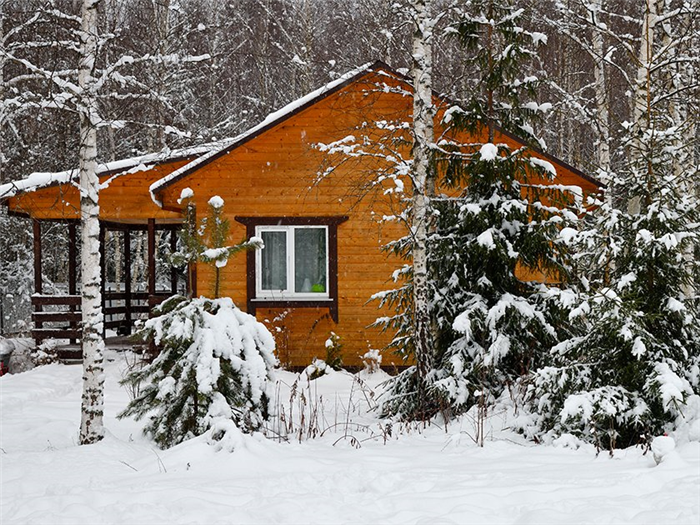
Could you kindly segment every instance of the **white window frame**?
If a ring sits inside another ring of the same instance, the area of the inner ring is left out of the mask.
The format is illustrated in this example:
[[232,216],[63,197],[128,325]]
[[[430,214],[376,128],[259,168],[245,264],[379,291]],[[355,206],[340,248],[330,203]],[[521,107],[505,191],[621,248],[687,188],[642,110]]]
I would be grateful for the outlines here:
[[[287,290],[262,290],[262,250],[255,250],[255,300],[260,301],[291,300],[311,301],[330,300],[329,289],[330,282],[329,267],[330,251],[329,242],[329,225],[317,224],[319,225],[310,224],[308,225],[261,225],[255,226],[255,236],[262,237],[262,232],[282,232],[286,233],[287,285]],[[294,231],[301,229],[323,229],[325,233],[326,256],[325,261],[325,274],[326,278],[325,287],[325,292],[295,292],[295,252]]]

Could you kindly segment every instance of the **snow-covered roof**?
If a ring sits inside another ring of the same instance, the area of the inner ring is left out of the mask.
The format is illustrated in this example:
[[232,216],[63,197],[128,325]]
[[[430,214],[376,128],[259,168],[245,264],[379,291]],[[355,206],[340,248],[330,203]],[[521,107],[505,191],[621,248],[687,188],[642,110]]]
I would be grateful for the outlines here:
[[[99,163],[96,170],[98,175],[112,175],[116,177],[146,170],[156,164],[195,157],[208,153],[212,150],[217,151],[231,142],[230,139],[210,143],[193,147],[174,150],[167,149],[160,152],[147,154],[105,163]],[[79,169],[73,169],[59,172],[37,172],[30,174],[27,178],[0,185],[0,200],[9,198],[25,192],[29,192],[55,185],[77,182],[79,177]]]
[[[409,83],[410,79],[380,61],[365,64],[344,74],[331,82],[270,114],[255,126],[235,137],[186,149],[168,150],[159,153],[149,154],[98,165],[97,175],[111,175],[115,177],[149,169],[156,164],[181,159],[192,159],[191,161],[150,185],[149,190],[152,199],[158,206],[163,205],[156,196],[162,190],[196,170],[224,155],[291,116],[332,94],[370,72],[380,72],[389,73]],[[0,201],[24,192],[32,191],[53,185],[70,183],[78,180],[78,169],[54,173],[34,173],[23,180],[8,183],[0,186]],[[602,184],[594,178],[546,153],[538,151],[543,157],[553,161],[600,187]],[[506,131],[498,129],[501,133],[515,140],[519,139]]]
[[229,140],[227,144],[217,149],[213,149],[155,182],[150,187],[151,196],[156,204],[162,205],[155,195],[161,190],[200,167],[229,152],[254,136],[278,123],[322,98],[333,93],[345,85],[352,82],[355,78],[365,74],[377,68],[389,68],[385,64],[378,62],[365,64],[344,74],[338,78],[316,90],[292,102],[280,109],[268,115],[263,121],[239,135]]
[[[156,164],[175,160],[192,158],[192,161],[155,182],[149,188],[153,201],[160,205],[154,194],[188,174],[195,169],[230,151],[244,142],[309,105],[330,94],[362,75],[379,68],[390,69],[387,65],[379,62],[365,64],[344,74],[331,82],[270,114],[258,124],[237,136],[219,141],[185,149],[170,150],[99,164],[97,170],[97,175],[111,175],[115,177],[146,170]],[[25,179],[0,185],[0,201],[22,193],[34,191],[51,186],[62,184],[77,183],[79,176],[79,169],[72,169],[67,171],[48,173],[32,173]]]

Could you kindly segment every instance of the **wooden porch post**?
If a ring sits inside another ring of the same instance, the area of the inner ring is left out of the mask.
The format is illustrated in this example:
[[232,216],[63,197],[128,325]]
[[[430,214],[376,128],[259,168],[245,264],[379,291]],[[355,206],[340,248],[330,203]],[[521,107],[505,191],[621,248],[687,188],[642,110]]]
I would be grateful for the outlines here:
[[69,289],[68,291],[69,295],[77,295],[77,228],[75,222],[70,222],[68,226],[68,258],[69,256],[68,265],[68,283]]
[[[177,292],[177,279],[178,275],[176,266],[171,266],[171,276],[170,274],[171,282],[171,295],[175,295]],[[170,246],[171,254],[177,250],[177,230],[173,228],[170,233]]]
[[42,294],[42,256],[41,233],[41,224],[38,219],[33,219],[33,241],[34,263],[34,285],[35,293]]
[[155,225],[155,219],[148,219],[148,289],[149,299],[148,303],[150,308],[155,299],[156,287],[156,252]]
[[106,288],[106,269],[105,246],[105,228],[100,220],[99,235],[99,244],[100,264],[101,296],[102,310],[104,318],[103,325],[103,337],[106,337],[106,315],[104,315],[106,304],[106,296],[105,292]]
[[[34,289],[36,294],[42,294],[42,256],[41,233],[41,224],[38,219],[33,219],[32,223],[33,227],[33,244],[34,266]],[[35,318],[35,328],[42,328],[43,324],[41,320]],[[37,303],[34,307],[35,312],[42,312],[42,306]],[[36,341],[38,347],[39,340]]]
[[132,322],[131,299],[131,237],[130,233],[131,231],[128,226],[124,231],[124,266],[125,264],[124,272],[125,294],[125,321],[127,325],[127,333],[131,335]]
[[[68,225],[68,295],[77,295],[77,232],[76,223],[72,221]],[[76,321],[71,321],[70,326],[71,330],[74,330],[78,327]],[[76,311],[76,305],[69,305],[69,311],[72,313]],[[77,344],[77,339],[71,339],[70,344]]]

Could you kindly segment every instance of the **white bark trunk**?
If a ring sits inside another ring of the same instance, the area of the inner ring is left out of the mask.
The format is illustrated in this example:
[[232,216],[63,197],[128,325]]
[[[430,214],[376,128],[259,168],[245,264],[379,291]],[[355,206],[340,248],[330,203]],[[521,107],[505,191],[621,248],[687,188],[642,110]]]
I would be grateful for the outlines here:
[[104,378],[103,369],[103,314],[102,310],[99,229],[99,209],[98,196],[99,182],[96,171],[98,113],[93,74],[97,50],[97,5],[100,0],[84,0],[82,8],[82,45],[79,75],[79,85],[82,91],[79,108],[80,122],[80,156],[79,160],[80,176],[82,236],[81,268],[82,272],[83,374],[83,387],[81,413],[80,444],[90,444],[101,440],[104,434],[103,421]]
[[431,146],[433,142],[432,69],[431,45],[433,21],[430,16],[430,0],[414,0],[413,4],[415,23],[412,47],[413,66],[412,71],[414,84],[413,125],[414,140],[413,149],[413,244],[412,249],[413,261],[414,311],[414,340],[416,365],[419,376],[422,380],[431,368],[433,348],[430,324],[428,276],[427,267],[428,262],[427,241],[429,231],[430,211],[430,198],[434,195],[435,180],[432,162]]
[[604,60],[605,52],[603,34],[597,27],[599,21],[597,17],[603,6],[603,0],[593,0],[591,4],[592,12],[592,21],[594,28],[592,32],[592,47],[595,58],[594,69],[594,78],[595,100],[597,116],[596,124],[598,135],[597,162],[602,177],[606,183],[610,169],[610,157],[609,114],[609,106],[607,92],[607,83]]
[[[637,137],[642,129],[648,129],[651,124],[650,120],[651,110],[651,71],[653,58],[654,36],[657,19],[659,0],[645,0],[645,10],[643,19],[638,60],[636,84],[632,112],[634,132]],[[635,196],[628,201],[628,213],[635,215],[642,212],[642,203],[639,196]],[[643,145],[640,139],[634,139],[632,146],[633,151],[630,152],[630,159],[641,158]],[[651,163],[647,167],[651,171]],[[651,177],[651,172],[646,175]]]

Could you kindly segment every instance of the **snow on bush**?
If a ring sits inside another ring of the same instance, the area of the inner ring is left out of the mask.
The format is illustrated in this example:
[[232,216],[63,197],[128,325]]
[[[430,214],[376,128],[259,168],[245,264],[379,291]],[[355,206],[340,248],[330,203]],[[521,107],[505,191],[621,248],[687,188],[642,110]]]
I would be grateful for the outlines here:
[[160,349],[160,353],[151,364],[132,372],[124,379],[123,383],[140,386],[140,393],[118,417],[135,416],[136,420],[147,416],[149,422],[143,430],[163,448],[168,448],[214,428],[219,430],[231,427],[220,421],[231,421],[241,431],[250,432],[259,428],[268,415],[268,387],[273,379],[272,371],[276,363],[273,338],[267,329],[252,316],[237,309],[230,298],[212,299],[201,298],[191,299],[175,296],[163,303],[156,311],[158,316],[147,321],[144,328],[137,334],[145,341],[152,342]]

